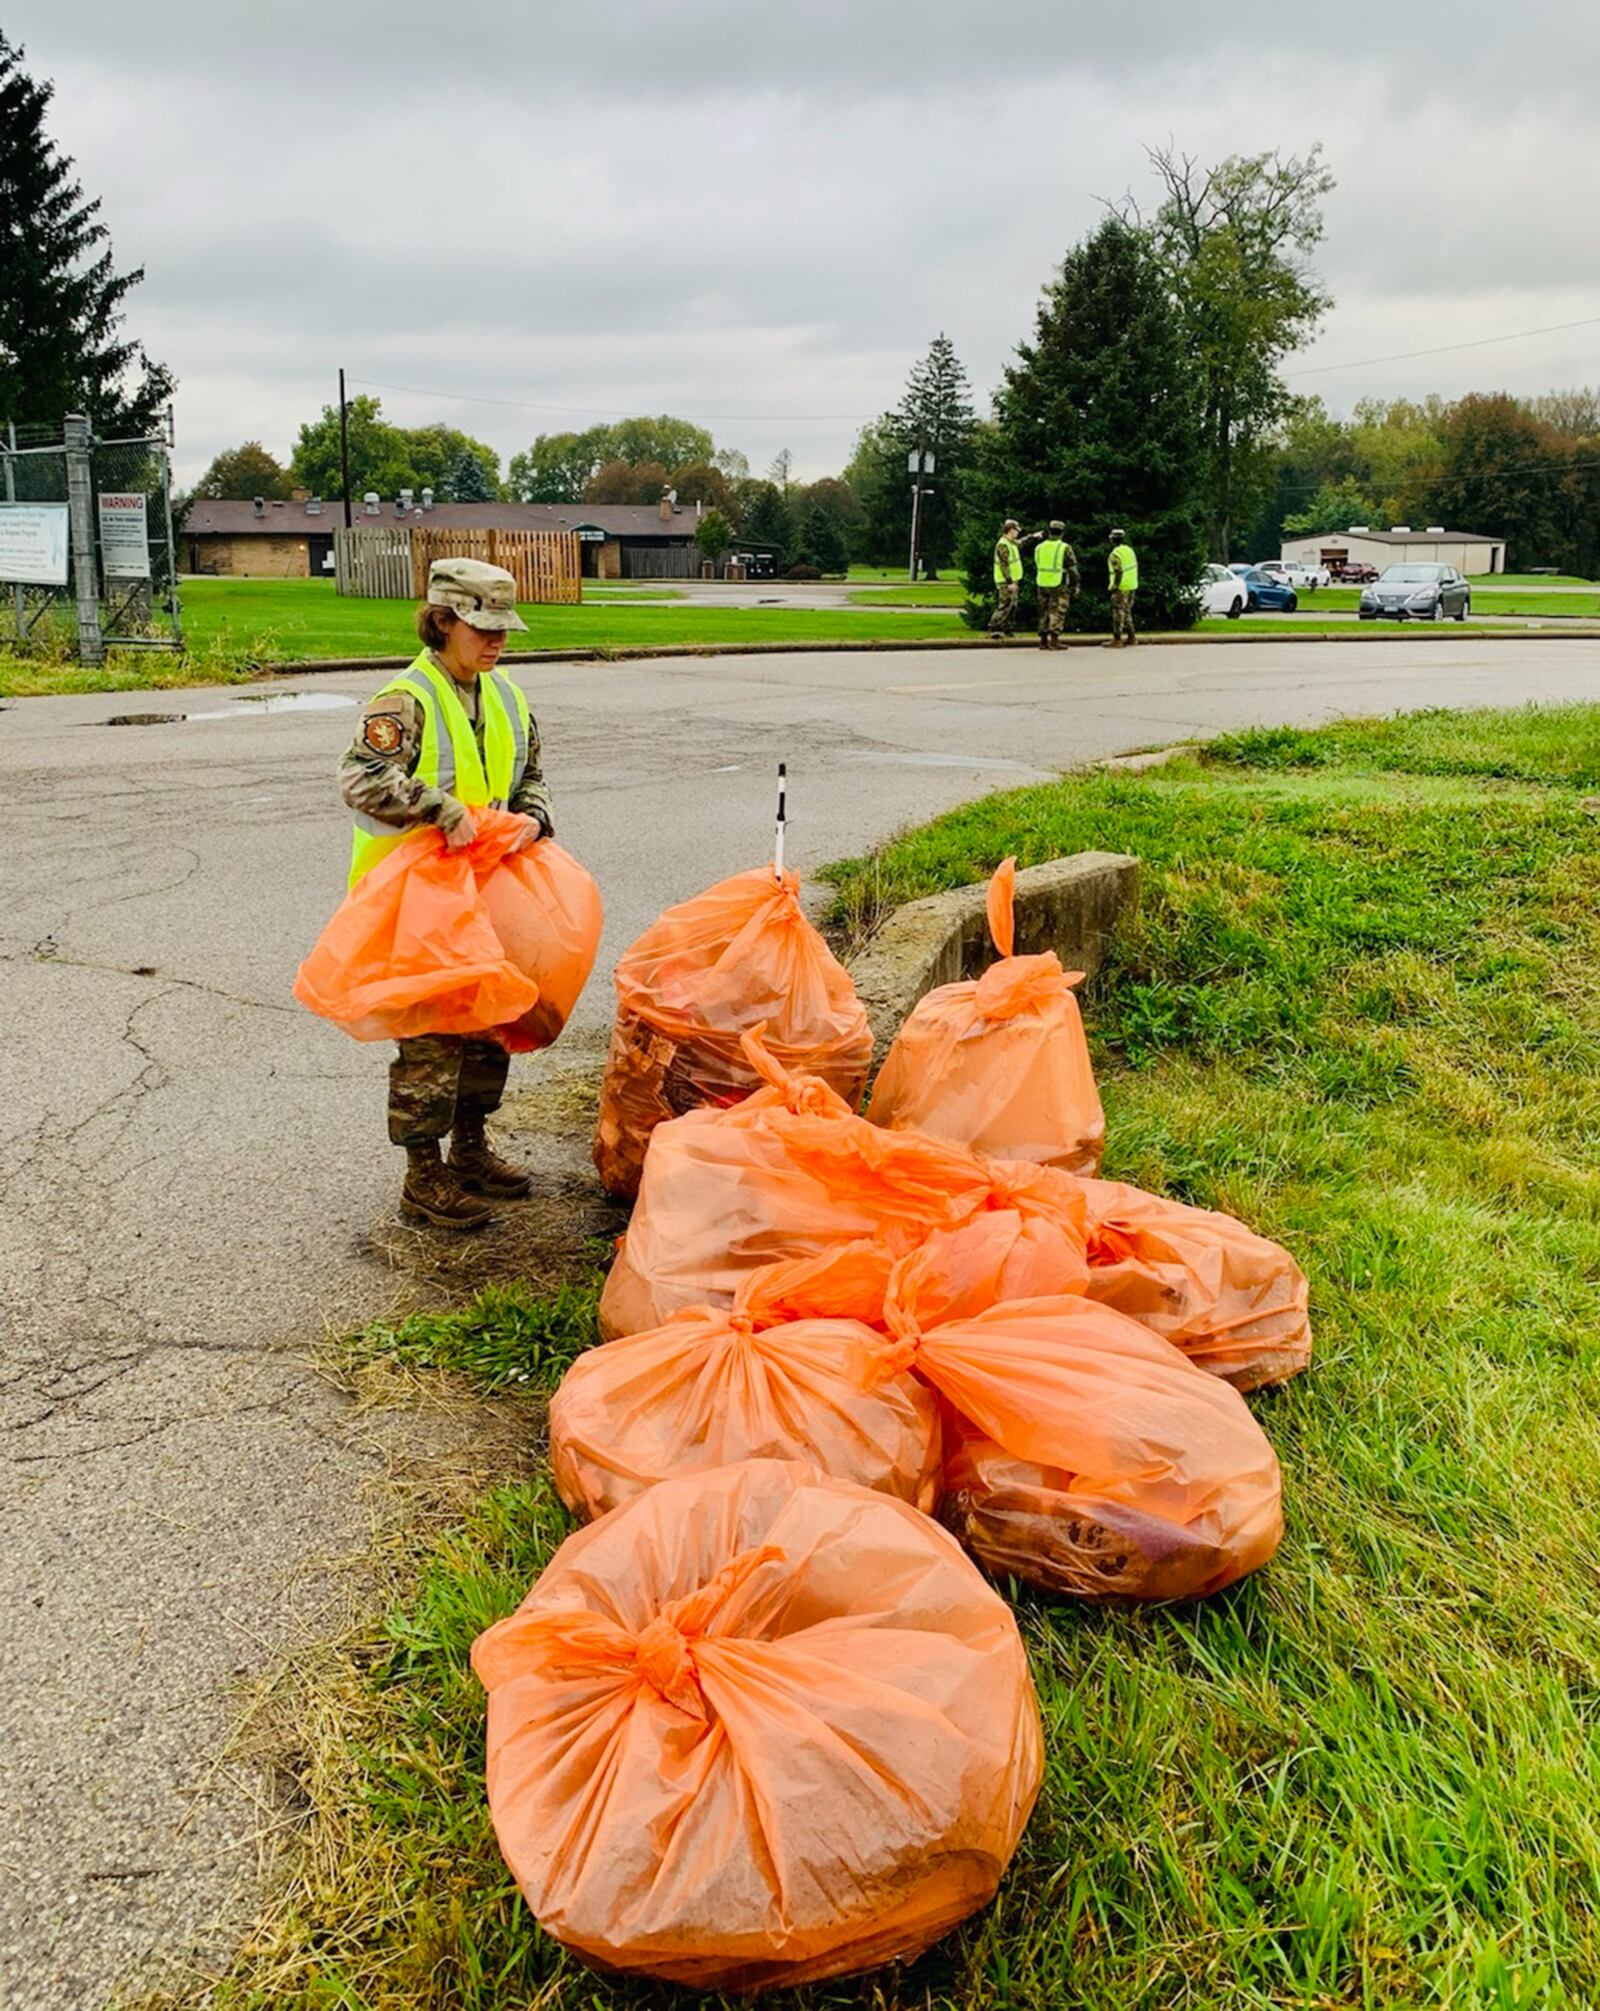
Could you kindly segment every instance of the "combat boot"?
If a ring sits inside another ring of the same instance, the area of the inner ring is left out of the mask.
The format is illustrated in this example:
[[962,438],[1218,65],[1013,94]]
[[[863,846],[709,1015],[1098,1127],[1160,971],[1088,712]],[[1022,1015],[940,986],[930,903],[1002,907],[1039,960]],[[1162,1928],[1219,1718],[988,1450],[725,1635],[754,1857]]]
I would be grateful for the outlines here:
[[421,1219],[440,1227],[461,1231],[480,1228],[493,1219],[493,1211],[488,1202],[467,1191],[459,1175],[442,1161],[436,1141],[407,1147],[408,1167],[401,1198],[401,1213],[408,1217]]
[[525,1199],[532,1191],[534,1183],[531,1176],[499,1157],[487,1142],[483,1113],[457,1113],[447,1168],[470,1194],[506,1199]]

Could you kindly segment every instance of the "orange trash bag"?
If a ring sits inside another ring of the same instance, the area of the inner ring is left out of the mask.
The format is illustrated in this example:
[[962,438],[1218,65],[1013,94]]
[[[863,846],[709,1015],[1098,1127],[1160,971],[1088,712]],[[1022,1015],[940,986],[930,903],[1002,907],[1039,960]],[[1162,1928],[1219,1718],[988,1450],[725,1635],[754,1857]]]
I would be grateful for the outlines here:
[[836,1977],[916,1955],[991,1898],[1023,1831],[1042,1777],[1042,1737],[1027,1659],[1012,1614],[940,1527],[893,1497],[822,1479],[799,1463],[753,1461],[665,1482],[566,1540],[516,1613],[477,1639],[471,1660],[488,1695],[487,1792],[500,1847],[535,1918],[592,1967],[712,1990],[758,1991]]
[[895,1129],[916,1129],[993,1156],[1037,1162],[1084,1175],[1097,1171],[1104,1146],[1104,1118],[1073,986],[1082,981],[1082,972],[1064,972],[1057,955],[1013,956],[1015,860],[1007,859],[992,877],[988,893],[989,925],[1000,959],[980,979],[941,986],[920,999],[896,1038],[875,1083],[867,1114],[873,1122]]
[[1175,1599],[1214,1592],[1267,1562],[1281,1537],[1281,1476],[1273,1450],[1237,1392],[1193,1367],[1177,1349],[1131,1320],[1083,1296],[1059,1296],[986,1304],[1006,1235],[998,1211],[932,1237],[897,1266],[886,1301],[886,1318],[905,1349],[903,1358],[946,1399],[947,1452],[941,1518],[987,1568],[1084,1599]]
[[618,1008],[602,1091],[593,1158],[604,1187],[628,1199],[637,1192],[647,1144],[657,1124],[695,1109],[735,1104],[761,1085],[739,1047],[742,1033],[764,1023],[768,1047],[786,1068],[822,1078],[853,1108],[860,1102],[871,1060],[872,1040],[865,1011],[846,972],[800,909],[798,875],[763,867],[737,875],[666,911],[621,957],[615,974]]
[[1309,1366],[1311,1351],[1307,1279],[1289,1252],[1225,1213],[1200,1209],[1118,1183],[1082,1181],[1089,1214],[1090,1296],[1142,1323],[1182,1350],[1192,1363],[1246,1391],[1285,1381]]
[[917,1134],[887,1132],[854,1114],[838,1094],[816,1078],[792,1076],[766,1051],[758,1030],[743,1037],[746,1060],[764,1087],[728,1109],[697,1111],[659,1126],[653,1135],[637,1204],[600,1298],[600,1330],[607,1339],[660,1326],[675,1312],[687,1306],[729,1307],[744,1275],[780,1258],[810,1256],[848,1242],[888,1238],[903,1252],[929,1227],[962,1219],[992,1191],[992,1176],[972,1154]]
[[550,1458],[556,1485],[567,1506],[587,1519],[604,1513],[673,1475],[756,1458],[800,1459],[829,1477],[893,1494],[930,1513],[937,1501],[940,1454],[938,1407],[931,1391],[911,1375],[886,1370],[887,1337],[849,1318],[766,1321],[740,1297],[731,1311],[687,1308],[656,1329],[590,1348],[570,1368],[549,1407]]
[[351,890],[296,975],[294,996],[362,1042],[424,1034],[490,1035],[517,1052],[550,1043],[560,1031],[591,970],[603,920],[598,889],[580,864],[548,838],[526,853],[508,855],[524,820],[486,807],[474,812],[478,836],[467,846],[452,852],[436,828],[420,828],[384,857]]

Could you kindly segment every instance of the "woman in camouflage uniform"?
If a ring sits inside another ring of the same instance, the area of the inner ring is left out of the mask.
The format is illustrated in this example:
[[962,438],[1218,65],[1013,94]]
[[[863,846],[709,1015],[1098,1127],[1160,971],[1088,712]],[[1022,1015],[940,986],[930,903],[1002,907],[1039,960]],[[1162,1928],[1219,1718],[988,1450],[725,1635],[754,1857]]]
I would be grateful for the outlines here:
[[[492,803],[525,817],[528,826],[517,850],[552,834],[553,817],[541,774],[539,735],[520,690],[495,669],[509,629],[525,629],[515,607],[515,580],[503,569],[464,559],[436,561],[430,569],[428,599],[416,618],[424,649],[410,667],[370,699],[338,770],[341,794],[355,816],[351,885],[409,832],[425,824],[438,827],[453,850],[475,837],[473,807]],[[487,1143],[485,1119],[501,1102],[509,1064],[508,1051],[492,1040],[431,1033],[402,1040],[389,1076],[389,1138],[408,1153],[401,1212],[453,1230],[479,1227],[493,1217],[492,1200],[524,1198],[532,1189],[530,1176],[500,1158]],[[452,1135],[449,1158],[441,1157],[440,1140]]]

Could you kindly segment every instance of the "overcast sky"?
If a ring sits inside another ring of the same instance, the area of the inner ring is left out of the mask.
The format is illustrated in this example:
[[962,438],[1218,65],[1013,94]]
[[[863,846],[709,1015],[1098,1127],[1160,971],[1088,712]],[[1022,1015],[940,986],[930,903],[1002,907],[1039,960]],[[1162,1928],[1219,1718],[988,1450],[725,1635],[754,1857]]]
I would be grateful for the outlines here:
[[[1398,5],[1359,0],[1323,14],[1337,46],[1320,51],[1316,9],[1269,9],[1223,18],[1189,0],[1102,1],[606,0],[590,5],[274,0],[251,8],[141,0],[0,0],[0,27],[57,86],[51,133],[103,206],[120,264],[146,266],[130,325],[178,375],[179,476],[192,481],[218,449],[255,436],[285,458],[299,423],[334,397],[339,364],[401,424],[443,418],[510,452],[534,435],[639,410],[693,416],[761,469],[787,444],[805,477],[838,469],[861,422],[895,401],[909,365],[941,327],[952,336],[983,401],[1032,318],[1040,285],[1109,198],[1152,193],[1143,145],[1171,139],[1200,157],[1322,141],[1338,181],[1318,266],[1338,303],[1294,379],[1344,410],[1360,395],[1542,389],[1600,380],[1600,8],[1594,0]],[[1589,318],[1592,326],[1405,361],[1366,360]]]

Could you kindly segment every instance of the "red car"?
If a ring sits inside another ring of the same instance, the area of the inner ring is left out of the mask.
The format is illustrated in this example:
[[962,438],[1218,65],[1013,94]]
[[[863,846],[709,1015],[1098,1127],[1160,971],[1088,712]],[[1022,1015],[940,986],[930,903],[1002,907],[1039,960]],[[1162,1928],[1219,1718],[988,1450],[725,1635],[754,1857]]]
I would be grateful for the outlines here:
[[1374,582],[1378,577],[1377,569],[1370,565],[1358,562],[1348,562],[1343,565],[1331,569],[1333,579],[1340,583],[1365,585]]

